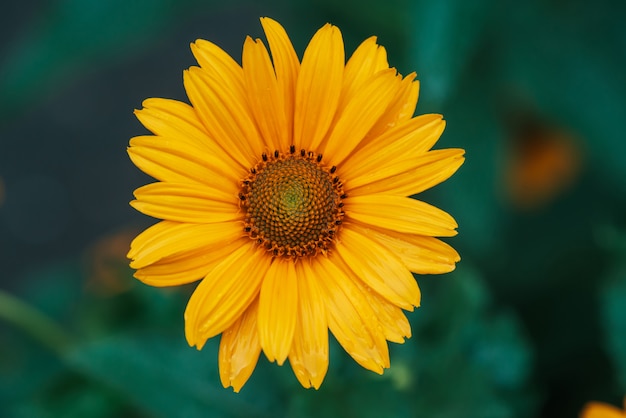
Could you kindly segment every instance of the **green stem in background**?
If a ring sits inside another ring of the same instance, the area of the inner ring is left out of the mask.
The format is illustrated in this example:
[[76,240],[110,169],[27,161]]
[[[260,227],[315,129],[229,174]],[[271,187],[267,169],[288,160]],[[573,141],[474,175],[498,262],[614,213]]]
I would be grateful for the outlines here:
[[0,320],[4,320],[29,334],[44,345],[59,354],[63,354],[70,344],[72,339],[58,324],[35,308],[24,302],[12,295],[0,289]]

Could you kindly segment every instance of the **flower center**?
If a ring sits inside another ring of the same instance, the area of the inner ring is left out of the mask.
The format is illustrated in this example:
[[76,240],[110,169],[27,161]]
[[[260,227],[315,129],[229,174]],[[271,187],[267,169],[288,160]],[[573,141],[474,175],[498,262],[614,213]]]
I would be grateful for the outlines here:
[[275,152],[271,155],[263,154],[262,158],[243,181],[239,195],[241,208],[246,212],[244,229],[247,234],[275,256],[294,258],[317,255],[328,251],[334,240],[344,215],[342,199],[346,198],[341,181],[334,174],[336,170],[335,166],[329,168],[322,164],[322,155],[302,150],[298,154],[292,145],[288,153]]

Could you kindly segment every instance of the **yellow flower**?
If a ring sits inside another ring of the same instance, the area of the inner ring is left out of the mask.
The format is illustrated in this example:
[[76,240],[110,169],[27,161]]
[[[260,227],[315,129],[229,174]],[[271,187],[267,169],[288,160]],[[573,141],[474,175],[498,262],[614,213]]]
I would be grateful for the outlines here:
[[[585,406],[581,412],[580,418],[626,418],[626,411],[620,409],[611,405],[603,403],[597,402],[588,402]],[[624,400],[624,407],[626,410],[626,397]]]
[[375,36],[364,41],[346,63],[341,32],[328,23],[313,36],[300,62],[283,27],[269,18],[261,19],[272,57],[261,40],[245,39],[241,66],[216,45],[201,39],[190,46],[200,66],[184,71],[184,85],[192,106],[169,99],[147,99],[136,116],[154,135],[134,137],[130,142],[129,156],[140,169],[160,181],[137,189],[132,207],[162,221],[144,231],[133,241],[128,256],[139,280],[154,286],[174,286],[202,279],[190,299],[185,314],[186,341],[200,350],[208,339],[221,334],[219,361],[221,384],[239,391],[253,372],[261,351],[280,366],[288,358],[297,378],[304,387],[320,387],[328,368],[328,328],[357,363],[380,374],[389,366],[388,341],[401,343],[412,334],[404,312],[420,305],[420,291],[411,272],[425,275],[452,271],[460,257],[452,247],[433,237],[454,236],[457,224],[450,215],[426,203],[408,198],[449,178],[463,162],[463,149],[430,150],[445,128],[441,115],[413,116],[419,94],[414,72],[404,78],[387,64],[385,49],[377,44]]

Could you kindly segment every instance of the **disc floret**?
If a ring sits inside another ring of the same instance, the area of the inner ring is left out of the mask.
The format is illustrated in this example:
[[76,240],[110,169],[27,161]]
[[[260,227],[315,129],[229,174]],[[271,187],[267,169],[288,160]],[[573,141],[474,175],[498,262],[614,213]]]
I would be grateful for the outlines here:
[[240,207],[245,211],[244,230],[259,245],[277,257],[296,258],[328,253],[335,240],[344,216],[342,200],[346,198],[342,183],[336,173],[337,168],[333,166],[329,167],[323,163],[323,155],[302,149],[299,153],[292,145],[287,153],[276,150],[272,154],[264,153],[245,179],[241,182]]

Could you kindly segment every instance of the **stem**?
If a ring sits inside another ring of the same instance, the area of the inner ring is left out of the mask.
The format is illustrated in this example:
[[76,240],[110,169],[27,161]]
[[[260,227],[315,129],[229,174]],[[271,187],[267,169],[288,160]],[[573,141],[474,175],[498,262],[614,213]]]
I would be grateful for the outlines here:
[[0,289],[0,318],[29,334],[44,345],[59,354],[63,354],[70,343],[72,338],[55,322],[35,308],[24,302],[12,295]]

